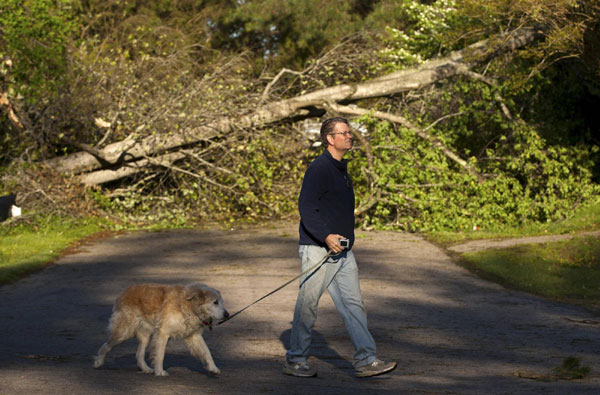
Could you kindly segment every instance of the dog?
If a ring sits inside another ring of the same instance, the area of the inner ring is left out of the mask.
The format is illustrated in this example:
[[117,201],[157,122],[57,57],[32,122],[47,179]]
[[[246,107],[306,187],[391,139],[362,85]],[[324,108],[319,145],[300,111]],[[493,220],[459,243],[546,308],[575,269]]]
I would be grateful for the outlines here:
[[[109,324],[109,338],[100,348],[94,360],[94,367],[98,368],[103,365],[107,353],[115,346],[135,335],[139,342],[136,354],[137,366],[145,373],[160,376],[168,376],[167,372],[162,368],[166,346],[169,338],[184,339],[191,354],[202,362],[204,366],[214,376],[220,375],[220,370],[215,364],[202,335],[204,328],[211,330],[213,321],[226,319],[230,315],[225,308],[220,292],[201,283],[195,283],[186,286],[178,285],[144,284],[132,285],[123,292],[115,302]],[[146,348],[152,337],[151,353],[153,362],[153,370],[146,364],[145,357]]]

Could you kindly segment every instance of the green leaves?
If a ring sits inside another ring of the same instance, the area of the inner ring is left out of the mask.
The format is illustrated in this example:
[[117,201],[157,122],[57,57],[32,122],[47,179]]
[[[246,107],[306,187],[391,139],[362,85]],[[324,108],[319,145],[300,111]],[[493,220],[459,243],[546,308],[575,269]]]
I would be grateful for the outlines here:
[[73,33],[77,31],[78,27],[73,15],[70,1],[64,0],[3,0],[0,6],[0,23],[3,37],[0,41],[0,58],[10,58],[13,64],[9,77],[9,81],[18,94],[23,95],[28,101],[48,100],[55,94],[65,76],[67,65],[67,50],[72,40]]
[[[600,195],[600,189],[592,180],[590,150],[584,147],[569,147],[551,146],[532,128],[520,122],[513,125],[510,138],[501,138],[485,152],[489,160],[481,161],[472,159],[471,164],[477,166],[479,172],[488,175],[482,182],[452,163],[435,147],[405,128],[393,129],[389,123],[364,117],[361,122],[371,131],[370,138],[375,159],[373,171],[376,175],[376,187],[380,190],[381,198],[362,220],[364,225],[380,228],[392,228],[413,231],[464,230],[473,228],[488,229],[503,225],[517,225],[525,223],[555,221],[569,216],[575,207]],[[354,160],[350,162],[352,174],[362,174],[359,169],[367,167],[366,159],[360,151],[353,151]],[[370,194],[370,187],[362,175],[355,180],[359,203]],[[445,135],[447,141],[452,142],[452,133]]]
[[388,35],[385,41],[385,48],[381,51],[385,61],[379,66],[384,70],[400,70],[407,67],[419,64],[428,59],[440,54],[443,47],[443,36],[450,28],[458,12],[454,0],[438,0],[430,4],[413,1],[406,1],[396,2],[394,12],[405,19],[406,23],[404,29],[388,26],[387,31]]

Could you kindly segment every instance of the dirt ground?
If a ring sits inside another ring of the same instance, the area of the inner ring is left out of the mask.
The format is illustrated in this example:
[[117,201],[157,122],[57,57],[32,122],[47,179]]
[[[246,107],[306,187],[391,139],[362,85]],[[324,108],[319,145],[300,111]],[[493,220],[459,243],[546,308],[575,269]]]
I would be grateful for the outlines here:
[[[236,312],[299,273],[296,223],[277,223],[265,227],[234,230],[143,232],[120,235],[83,246],[79,252],[65,256],[46,269],[12,285],[0,287],[0,394],[124,394],[230,394],[253,393],[295,394],[395,394],[400,393],[521,394],[600,394],[600,317],[593,312],[506,289],[478,278],[453,263],[441,249],[412,234],[358,231],[354,251],[359,263],[362,291],[369,316],[369,327],[377,343],[379,358],[398,361],[398,368],[391,374],[368,379],[355,379],[351,363],[353,351],[344,326],[328,295],[322,299],[315,329],[311,360],[319,370],[318,378],[304,379],[282,375],[281,364],[286,349],[298,283],[294,283],[204,335],[222,375],[214,379],[187,352],[182,341],[170,341],[164,363],[170,377],[156,377],[139,373],[135,361],[136,340],[131,340],[113,349],[102,369],[92,368],[92,358],[106,338],[105,330],[115,296],[128,285],[141,282],[182,283],[200,280],[220,290],[230,313]],[[571,355],[592,369],[582,380],[551,380],[552,371]]]

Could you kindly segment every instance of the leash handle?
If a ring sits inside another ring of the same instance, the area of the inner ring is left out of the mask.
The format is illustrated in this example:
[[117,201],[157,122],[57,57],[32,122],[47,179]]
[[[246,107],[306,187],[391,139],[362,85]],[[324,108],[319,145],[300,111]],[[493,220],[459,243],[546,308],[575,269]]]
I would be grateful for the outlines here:
[[[315,269],[313,273],[317,271],[326,261],[329,257],[333,255],[330,250],[320,261],[308,269],[298,275],[277,288],[258,299],[240,310],[221,321],[216,324],[219,325],[231,319],[255,304],[280,290],[302,276],[307,273],[312,271]],[[302,286],[306,280],[312,276],[312,274],[299,285]]]

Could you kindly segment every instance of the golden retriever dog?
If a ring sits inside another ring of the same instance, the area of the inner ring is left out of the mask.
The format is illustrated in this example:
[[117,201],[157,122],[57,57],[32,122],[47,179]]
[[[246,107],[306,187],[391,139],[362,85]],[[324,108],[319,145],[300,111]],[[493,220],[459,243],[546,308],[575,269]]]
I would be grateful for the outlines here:
[[[230,316],[224,307],[220,292],[201,283],[196,283],[186,286],[176,285],[142,284],[131,286],[124,291],[115,302],[109,324],[109,339],[100,348],[94,360],[94,368],[104,365],[105,356],[113,347],[135,335],[139,342],[136,355],[138,367],[145,373],[153,373],[157,376],[167,376],[168,374],[163,368],[164,353],[169,338],[184,339],[192,355],[201,361],[209,372],[214,375],[219,375],[220,373],[202,336],[204,327],[212,328],[213,320],[222,320]],[[145,363],[145,350],[152,336],[151,352],[154,370]]]

